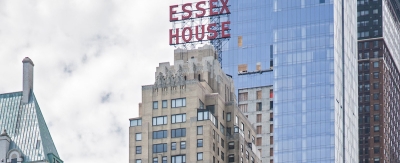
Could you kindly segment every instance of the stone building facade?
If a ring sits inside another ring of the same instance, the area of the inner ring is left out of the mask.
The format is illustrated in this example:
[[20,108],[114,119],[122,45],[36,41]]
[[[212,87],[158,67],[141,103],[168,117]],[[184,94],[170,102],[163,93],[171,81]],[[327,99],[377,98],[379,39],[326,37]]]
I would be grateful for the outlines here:
[[142,101],[139,105],[139,117],[130,119],[129,138],[129,163],[187,163],[192,162],[215,163],[233,162],[244,163],[260,163],[260,154],[255,145],[256,131],[242,112],[238,110],[232,79],[223,72],[212,47],[207,45],[201,48],[187,51],[181,49],[175,50],[174,59],[175,64],[160,63],[155,74],[155,84],[142,86]]

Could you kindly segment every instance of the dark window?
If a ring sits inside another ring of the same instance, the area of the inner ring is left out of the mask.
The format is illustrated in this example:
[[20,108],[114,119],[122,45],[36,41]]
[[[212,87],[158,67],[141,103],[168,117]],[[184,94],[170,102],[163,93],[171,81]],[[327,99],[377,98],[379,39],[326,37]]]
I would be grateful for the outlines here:
[[373,96],[374,100],[379,100],[379,93],[374,93]]
[[379,78],[379,72],[374,72],[373,75],[374,78]]
[[325,3],[325,0],[321,0],[318,2],[322,3]]
[[380,147],[374,147],[374,154],[379,154],[380,152]]
[[262,103],[260,102],[258,102],[256,106],[256,110],[258,111],[262,111]]
[[197,139],[197,147],[203,147],[203,139]]
[[370,101],[370,95],[365,95],[365,100],[366,102]]
[[224,152],[221,151],[221,159],[224,160]]
[[167,108],[168,104],[167,106],[167,100],[163,100],[162,103],[162,108]]
[[17,163],[17,158],[13,158],[15,159],[11,159],[11,163]]
[[364,55],[364,59],[369,59],[369,52],[365,52]]
[[370,77],[369,78],[369,74],[365,74],[364,76],[364,80],[369,81]]
[[374,115],[374,121],[379,121],[380,117],[379,119],[379,115]]
[[273,101],[270,101],[270,110],[273,110]]
[[185,137],[186,135],[186,129],[184,128],[181,128],[177,129],[172,129],[171,132],[171,136],[172,138],[181,137]]
[[234,157],[234,154],[230,154],[228,157],[228,162],[235,162],[234,159],[235,161]]
[[380,141],[380,137],[379,136],[375,136],[374,139],[374,143],[379,143]]
[[230,149],[234,149],[234,142],[229,142],[228,145],[229,150]]
[[167,144],[165,143],[161,143],[163,144],[153,144],[153,153],[158,153],[167,152]]
[[158,101],[153,101],[153,109],[158,109]]
[[172,99],[171,102],[171,107],[174,108],[178,107],[182,107],[186,106],[186,98],[180,98],[178,99]]
[[153,131],[153,139],[157,139],[166,138],[167,136],[167,130],[162,130],[160,131]]
[[141,154],[142,152],[142,147],[140,146],[136,146],[136,154]]
[[374,109],[375,111],[379,110],[379,104],[374,104]]
[[378,89],[379,87],[379,83],[373,83],[373,87],[374,89]]
[[176,150],[176,144],[177,146],[176,142],[172,142],[171,145],[171,150]]
[[181,141],[180,144],[180,149],[186,149],[186,142],[185,141]]

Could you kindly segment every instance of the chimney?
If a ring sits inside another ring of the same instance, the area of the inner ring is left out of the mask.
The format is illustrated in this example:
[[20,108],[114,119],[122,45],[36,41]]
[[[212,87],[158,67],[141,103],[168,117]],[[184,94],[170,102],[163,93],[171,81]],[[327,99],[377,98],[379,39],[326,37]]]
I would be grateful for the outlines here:
[[33,69],[34,65],[32,61],[29,57],[25,57],[22,62],[23,62],[23,93],[22,102],[23,104],[27,104],[29,102],[31,94],[32,94],[33,90]]

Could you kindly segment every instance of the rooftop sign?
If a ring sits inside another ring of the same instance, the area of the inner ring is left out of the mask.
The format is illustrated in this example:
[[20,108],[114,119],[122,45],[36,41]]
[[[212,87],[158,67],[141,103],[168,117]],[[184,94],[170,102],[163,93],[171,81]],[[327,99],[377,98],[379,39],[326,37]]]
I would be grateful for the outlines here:
[[[169,29],[169,44],[174,45],[192,43],[198,42],[207,41],[218,39],[230,38],[229,28],[230,22],[228,19],[224,20],[221,20],[220,16],[231,14],[228,5],[228,0],[211,0],[209,1],[203,1],[192,3],[187,3],[180,5],[173,5],[169,7],[169,18],[173,25],[173,29]],[[219,21],[214,21],[217,19]]]

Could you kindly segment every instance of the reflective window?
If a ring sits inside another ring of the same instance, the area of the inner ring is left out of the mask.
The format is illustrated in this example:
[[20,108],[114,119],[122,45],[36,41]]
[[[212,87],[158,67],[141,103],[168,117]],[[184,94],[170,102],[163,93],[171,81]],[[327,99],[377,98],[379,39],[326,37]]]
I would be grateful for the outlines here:
[[159,131],[153,131],[153,139],[157,139],[166,138],[167,136],[167,130],[161,130]]
[[159,125],[163,125],[167,124],[167,116],[162,116],[158,117],[153,117],[152,122],[153,126]]
[[158,101],[153,101],[153,109],[158,109]]
[[175,114],[177,115],[172,115],[171,118],[172,123],[181,123],[186,122],[186,114]]
[[162,103],[162,108],[167,108],[168,105],[167,102],[168,104],[167,100],[163,100]]
[[153,153],[158,153],[167,152],[167,144],[165,143],[161,143],[163,144],[153,144]]
[[172,99],[171,102],[171,107],[174,108],[178,107],[182,107],[186,106],[186,98],[180,98],[178,99]]

